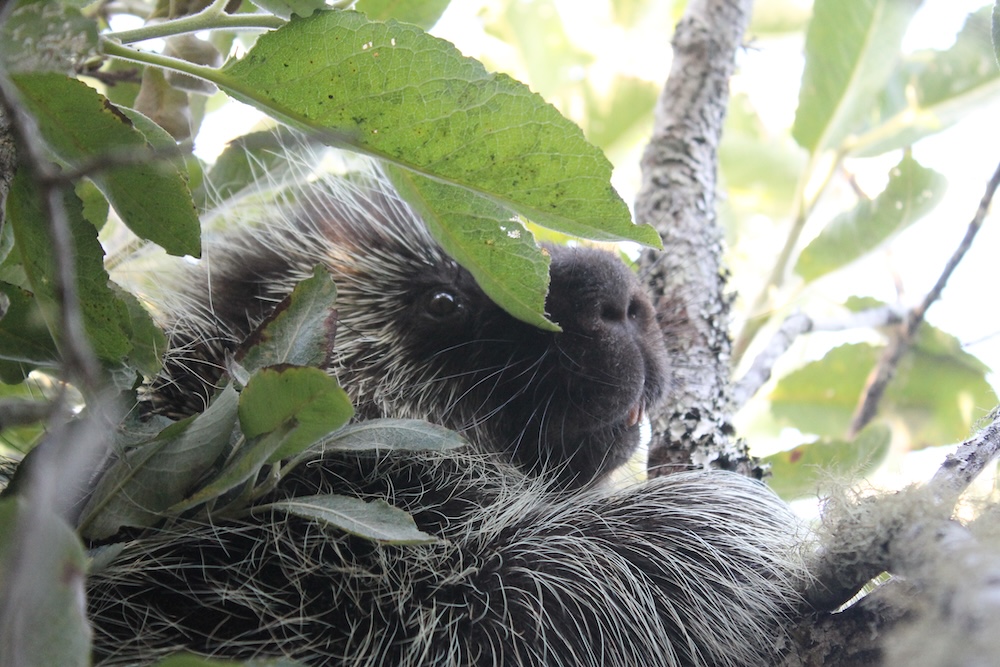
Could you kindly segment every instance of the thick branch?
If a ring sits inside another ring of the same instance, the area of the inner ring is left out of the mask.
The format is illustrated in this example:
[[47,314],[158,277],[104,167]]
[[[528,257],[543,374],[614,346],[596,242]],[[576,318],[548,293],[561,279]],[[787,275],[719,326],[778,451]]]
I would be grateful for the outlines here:
[[658,298],[658,311],[675,359],[684,359],[684,366],[678,369],[679,393],[658,415],[653,415],[653,440],[650,447],[649,471],[653,477],[692,464],[754,472],[744,447],[731,443],[730,358],[729,320],[730,302],[721,268],[722,236],[715,214],[717,150],[728,99],[728,83],[734,67],[734,56],[749,18],[751,0],[692,0],[673,37],[673,66],[657,107],[653,136],[643,158],[643,184],[635,205],[638,222],[652,224],[659,232],[666,248],[662,253],[647,252],[639,259],[648,283]]

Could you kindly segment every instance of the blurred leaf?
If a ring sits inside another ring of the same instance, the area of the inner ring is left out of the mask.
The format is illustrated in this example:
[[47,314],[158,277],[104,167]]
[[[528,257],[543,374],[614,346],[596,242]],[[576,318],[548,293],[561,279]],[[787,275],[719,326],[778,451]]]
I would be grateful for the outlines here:
[[191,138],[193,130],[189,96],[185,91],[177,89],[167,80],[164,71],[154,67],[146,67],[143,71],[139,92],[134,101],[134,110],[151,120],[158,126],[170,134],[174,140],[181,141]]
[[765,129],[756,112],[745,95],[734,94],[731,99],[719,151],[719,165],[729,204],[746,215],[764,214],[774,218],[782,218],[790,214],[800,176],[805,168],[806,157],[803,151],[786,137],[776,137]]
[[[178,58],[199,65],[217,68],[221,66],[223,62],[222,56],[218,49],[208,41],[191,34],[173,35],[166,39],[166,45],[163,52],[165,56]],[[175,71],[169,70],[165,72],[166,81],[176,89],[206,95],[211,95],[217,92],[216,86],[207,80]]]
[[218,83],[232,95],[296,126],[404,167],[484,195],[542,225],[594,240],[633,240],[657,247],[660,241],[653,228],[633,225],[626,206],[610,185],[611,166],[598,149],[587,143],[578,128],[527,88],[504,75],[487,73],[480,63],[462,56],[452,45],[405,24],[371,22],[354,11],[329,11],[290,21],[286,26],[262,36],[247,56],[224,67]]
[[549,280],[549,258],[538,250],[531,233],[511,218],[507,210],[484,198],[471,198],[459,188],[391,167],[385,171],[399,194],[415,209],[443,249],[469,270],[480,287],[494,301],[512,315],[542,329],[558,330],[557,326],[544,316],[545,301]]
[[911,18],[920,4],[920,0],[816,0],[806,39],[806,60],[792,137],[813,155],[839,147],[848,135],[857,130],[865,115],[870,111],[897,61],[902,39]]
[[308,519],[316,520],[351,534],[373,540],[395,544],[424,544],[439,541],[435,537],[419,530],[407,513],[381,500],[365,501],[358,498],[333,495],[318,495],[298,497],[269,504],[260,509],[274,509]]
[[84,218],[100,231],[107,222],[110,208],[107,200],[101,191],[90,180],[82,180],[75,183],[74,190],[84,206],[82,211]]
[[320,451],[364,451],[376,449],[383,449],[414,451],[441,451],[466,446],[468,442],[455,432],[440,426],[420,420],[380,419],[371,419],[350,424],[338,430],[328,438],[323,439],[316,449]]
[[986,7],[969,16],[954,45],[946,51],[926,50],[904,56],[903,62],[887,83],[870,128],[852,140],[850,154],[862,157],[876,155],[892,150],[909,146],[921,138],[941,131],[968,115],[993,103],[1000,94],[1000,75],[990,43],[990,8]]
[[307,17],[315,11],[322,8],[326,5],[325,0],[250,0],[254,5],[266,11],[282,18],[289,19],[294,15],[302,17]]
[[86,617],[84,580],[87,566],[84,550],[73,530],[56,514],[27,504],[16,497],[0,501],[0,599],[4,600],[7,614],[0,614],[0,664],[24,667],[85,667],[89,665],[91,631]]
[[318,368],[285,366],[264,368],[254,374],[240,395],[239,415],[242,431],[249,440],[287,426],[291,429],[267,460],[274,462],[294,455],[345,424],[354,414],[347,395],[334,379]]
[[619,76],[614,79],[609,91],[597,93],[587,81],[583,81],[583,92],[586,103],[586,126],[584,130],[589,141],[606,150],[619,143],[625,142],[638,136],[646,137],[651,130],[654,106],[659,94],[660,87],[650,82],[635,78]]
[[768,480],[768,485],[786,501],[817,496],[825,482],[832,480],[855,479],[876,468],[887,456],[891,440],[891,429],[883,424],[870,424],[857,435],[853,441],[826,438],[763,458],[763,463],[771,466],[772,476]]
[[136,63],[115,59],[106,59],[101,68],[101,72],[115,79],[113,83],[106,85],[105,94],[109,101],[119,107],[134,107],[135,100],[139,92],[143,67]]
[[[147,137],[135,128],[132,120],[84,83],[56,74],[16,75],[15,80],[25,103],[37,120],[45,140],[63,163],[70,166],[112,155],[117,151],[134,155],[148,152]],[[200,252],[200,226],[186,182],[186,170],[174,163],[163,160],[154,161],[109,167],[92,175],[92,180],[105,195],[127,226],[140,237],[158,244],[172,254],[197,256]]]
[[0,358],[23,363],[31,367],[44,366],[54,366],[58,359],[57,349],[36,300],[31,293],[16,286],[0,282],[0,290],[10,301],[6,315],[0,321]]
[[996,62],[1000,65],[1000,0],[996,0],[996,1],[993,7],[991,18],[991,40],[993,45]]
[[[974,423],[999,401],[985,377],[987,369],[981,362],[962,350],[957,339],[925,324],[918,333],[916,344],[903,358],[879,408],[879,415],[887,419],[897,418],[910,428],[914,448],[960,441],[968,437]],[[838,439],[846,432],[867,377],[881,356],[881,348],[866,344],[849,344],[832,349],[820,360],[806,365],[781,379],[771,394],[771,410],[776,418],[801,431]]]
[[154,322],[150,314],[135,296],[110,282],[110,287],[127,308],[130,321],[131,341],[131,347],[128,357],[129,364],[141,372],[145,377],[150,378],[158,373],[162,365],[162,357],[167,348],[167,339],[165,334]]
[[115,534],[122,526],[147,527],[161,518],[161,512],[180,502],[226,450],[236,424],[237,410],[237,393],[228,385],[214,400],[204,413],[177,423],[164,430],[151,441],[125,450],[102,474],[95,486],[93,494],[81,514],[79,533],[89,539],[103,539]]
[[808,24],[810,17],[808,5],[798,0],[763,0],[754,3],[750,26],[747,31],[747,35],[782,35],[790,33],[803,33]]
[[938,204],[943,196],[946,184],[944,177],[932,170],[923,167],[907,154],[890,172],[886,189],[872,200],[859,202],[853,209],[834,218],[819,235],[802,250],[794,269],[796,273],[809,282],[838,269],[871,252],[888,239],[914,223]]
[[0,62],[7,72],[14,73],[50,71],[64,73],[72,73],[78,64],[98,54],[98,27],[94,20],[83,16],[80,9],[63,2],[36,2],[22,4],[11,11],[0,27]]
[[237,361],[250,373],[262,368],[282,364],[323,368],[329,367],[333,348],[337,322],[335,309],[336,287],[328,271],[320,265],[314,269],[313,276],[300,282],[287,298],[283,299],[242,345],[237,354]]
[[552,0],[532,0],[532,2],[508,2],[504,4],[503,14],[487,27],[487,31],[514,47],[519,53],[527,72],[526,82],[543,97],[550,100],[556,100],[561,90],[579,79],[579,71],[595,59],[592,55],[575,47],[566,34],[558,11]]
[[285,185],[300,181],[304,175],[302,164],[308,164],[315,154],[315,140],[291,131],[281,125],[273,129],[250,133],[233,140],[219,156],[207,174],[208,192],[198,192],[199,203],[204,207],[233,199],[238,193],[258,191],[262,182],[271,190],[279,190]]
[[391,18],[399,21],[416,25],[423,29],[428,30],[435,25],[450,3],[450,0],[421,0],[417,3],[410,0],[358,0],[354,8],[365,14],[369,19],[383,21]]

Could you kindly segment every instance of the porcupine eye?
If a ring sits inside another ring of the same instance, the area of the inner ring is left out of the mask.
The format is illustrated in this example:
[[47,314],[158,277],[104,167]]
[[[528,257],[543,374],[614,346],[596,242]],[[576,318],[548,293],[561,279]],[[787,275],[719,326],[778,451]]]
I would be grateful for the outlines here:
[[425,305],[425,312],[433,318],[439,320],[450,320],[459,317],[464,308],[458,296],[447,290],[440,289],[431,292],[428,296]]

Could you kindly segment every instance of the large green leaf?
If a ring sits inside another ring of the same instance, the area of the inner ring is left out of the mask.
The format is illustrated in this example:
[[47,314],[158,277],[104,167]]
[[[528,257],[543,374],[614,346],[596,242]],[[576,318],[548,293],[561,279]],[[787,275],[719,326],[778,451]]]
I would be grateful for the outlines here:
[[320,134],[330,140],[492,198],[535,222],[579,236],[601,240],[632,240],[656,246],[660,241],[652,228],[632,225],[626,206],[610,184],[611,166],[598,149],[587,143],[579,129],[526,87],[504,75],[490,74],[476,61],[463,57],[450,43],[430,36],[413,26],[392,21],[374,23],[354,11],[329,11],[293,21],[260,39],[247,55],[223,68],[218,84],[232,95],[298,127]]
[[55,513],[36,507],[30,507],[21,499],[14,497],[0,501],[0,599],[4,602],[0,609],[0,664],[27,667],[86,667],[89,663],[91,631],[86,617],[84,583],[87,564],[82,545],[72,529]]
[[923,167],[907,154],[890,172],[886,189],[872,200],[862,201],[852,209],[834,218],[819,235],[801,252],[794,271],[808,282],[840,268],[869,253],[891,237],[911,225],[935,207],[943,196],[946,183],[944,177],[930,169]]
[[539,252],[532,236],[520,223],[511,219],[507,210],[484,198],[470,198],[458,187],[429,179],[413,172],[390,168],[386,171],[400,195],[420,214],[431,233],[446,251],[472,273],[478,284],[495,302],[517,318],[544,329],[559,330],[544,315],[545,297],[548,286],[548,257]]
[[370,539],[396,544],[418,544],[435,542],[438,538],[418,530],[411,516],[381,500],[365,501],[358,498],[334,495],[317,495],[294,498],[269,504],[257,510],[274,509],[321,522],[349,533]]
[[898,58],[902,38],[912,16],[920,4],[920,0],[816,0],[806,39],[806,61],[792,136],[813,155],[839,147],[848,135],[857,130],[863,118],[873,107]]
[[[128,155],[133,163],[126,166],[111,166],[91,173],[91,178],[108,199],[128,227],[140,237],[156,243],[173,255],[200,255],[200,226],[186,181],[184,165],[162,159],[154,160],[148,141],[163,149],[162,136],[149,138],[135,127],[132,120],[85,83],[57,74],[17,74],[15,81],[27,106],[35,117],[46,141],[62,162],[70,167],[102,159],[113,161],[116,155]],[[148,163],[133,159],[144,154],[149,155]]]
[[988,7],[970,15],[952,47],[944,51],[926,50],[904,56],[900,67],[888,81],[869,128],[852,139],[849,150],[852,155],[869,156],[908,146],[928,135],[942,131],[964,117],[993,103],[1000,94],[1000,70],[997,66],[990,40],[990,12]]

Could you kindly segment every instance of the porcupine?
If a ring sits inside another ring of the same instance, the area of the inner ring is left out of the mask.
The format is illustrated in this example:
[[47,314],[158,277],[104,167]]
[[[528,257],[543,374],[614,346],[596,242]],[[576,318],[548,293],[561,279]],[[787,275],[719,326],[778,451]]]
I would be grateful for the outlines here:
[[795,521],[783,503],[758,482],[725,472],[685,472],[618,491],[599,482],[637,447],[640,415],[669,389],[669,365],[652,306],[629,269],[605,250],[551,247],[551,287],[545,308],[563,332],[545,332],[513,319],[486,297],[469,274],[439,248],[410,209],[377,174],[364,180],[315,183],[300,197],[296,216],[276,212],[281,224],[226,239],[180,302],[184,311],[173,326],[174,353],[167,378],[154,385],[154,403],[160,411],[188,412],[206,399],[225,350],[236,345],[317,261],[329,267],[338,285],[337,357],[331,369],[350,392],[360,417],[425,417],[463,432],[472,444],[459,452],[326,453],[292,471],[265,500],[329,492],[382,499],[411,513],[421,529],[443,539],[431,545],[377,544],[297,517],[269,513],[246,520],[173,527],[139,537],[89,580],[97,664],[141,664],[178,650],[231,658],[288,657],[310,665],[766,665],[777,649],[781,618],[794,602],[804,572],[797,554]]

